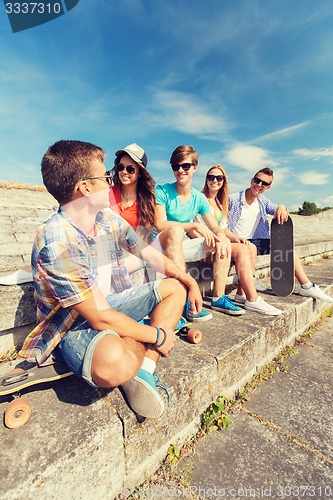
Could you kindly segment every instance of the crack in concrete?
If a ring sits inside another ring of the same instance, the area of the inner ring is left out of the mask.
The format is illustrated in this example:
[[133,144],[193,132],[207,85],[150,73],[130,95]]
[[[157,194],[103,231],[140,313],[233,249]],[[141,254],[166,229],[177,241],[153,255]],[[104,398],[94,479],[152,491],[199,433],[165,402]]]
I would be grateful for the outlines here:
[[331,390],[332,389],[331,386],[327,385],[324,383],[317,382],[313,380],[306,377],[304,377],[292,371],[288,371],[287,373],[292,376],[298,379],[309,383],[316,386],[327,389]]
[[270,429],[277,432],[285,437],[289,440],[297,444],[308,451],[309,451],[322,460],[333,466],[333,460],[329,457],[325,455],[318,450],[317,450],[310,445],[301,438],[294,434],[292,434],[286,431],[279,426],[268,420],[264,417],[254,412],[252,412],[244,407],[240,409],[251,417],[257,420],[261,424]]

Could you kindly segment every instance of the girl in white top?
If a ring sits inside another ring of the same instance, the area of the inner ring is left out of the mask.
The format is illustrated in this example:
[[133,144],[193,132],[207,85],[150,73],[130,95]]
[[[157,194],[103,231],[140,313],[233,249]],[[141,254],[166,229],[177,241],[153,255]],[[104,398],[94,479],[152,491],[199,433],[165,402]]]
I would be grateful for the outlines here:
[[226,173],[223,167],[219,165],[215,165],[209,169],[206,175],[205,183],[202,191],[207,198],[211,206],[214,217],[227,236],[231,243],[231,258],[235,263],[236,272],[238,277],[238,285],[236,295],[234,300],[237,304],[242,305],[247,309],[263,314],[270,315],[280,315],[282,311],[268,304],[258,295],[253,277],[253,270],[255,265],[257,253],[256,246],[244,238],[235,236],[227,227],[228,209],[228,183]]

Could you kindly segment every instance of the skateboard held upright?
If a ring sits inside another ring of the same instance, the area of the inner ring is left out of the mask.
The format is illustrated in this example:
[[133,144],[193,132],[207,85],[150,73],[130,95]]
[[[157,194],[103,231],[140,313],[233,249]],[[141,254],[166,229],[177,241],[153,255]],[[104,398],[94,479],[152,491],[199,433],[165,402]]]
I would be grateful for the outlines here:
[[289,216],[286,222],[282,224],[278,224],[277,219],[273,219],[271,223],[271,243],[270,266],[270,276],[272,291],[278,296],[288,296],[293,292],[294,286],[294,248],[293,225],[292,219]]

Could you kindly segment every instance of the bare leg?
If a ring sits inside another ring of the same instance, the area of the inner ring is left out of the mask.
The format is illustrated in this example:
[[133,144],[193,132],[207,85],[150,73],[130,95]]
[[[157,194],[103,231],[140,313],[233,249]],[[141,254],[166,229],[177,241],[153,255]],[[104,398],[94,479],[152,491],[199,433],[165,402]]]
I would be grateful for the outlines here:
[[250,242],[247,246],[248,249],[250,254],[251,263],[253,272],[252,271],[253,276],[255,272],[255,267],[257,256],[257,248],[254,244]]
[[[164,328],[169,328],[174,329],[178,322],[182,314],[186,300],[187,292],[183,285],[179,281],[172,278],[167,278],[162,281],[159,286],[159,291],[164,299],[155,307],[150,316],[150,322],[151,326],[158,326]],[[145,356],[157,362],[159,358],[159,353],[152,345],[148,345]]]
[[[142,368],[138,376],[121,386],[125,392],[127,400],[132,409],[141,415],[153,418],[157,418],[162,415],[165,406],[163,399],[159,393],[158,388],[162,387],[166,389],[157,376],[153,374],[154,367],[159,359],[159,353],[153,345],[147,345]],[[151,314],[151,325],[167,329],[173,329],[181,315],[185,302],[187,293],[185,288],[175,279],[169,278],[162,281],[159,285],[159,291],[162,297],[162,301],[155,307]]]
[[115,387],[133,378],[139,370],[142,364],[146,349],[145,345],[129,338],[122,338],[110,334],[103,337],[96,347],[93,355],[91,372],[94,383],[100,387],[108,388],[109,387]]
[[214,276],[213,295],[215,297],[222,297],[225,293],[226,282],[230,267],[231,255],[231,249],[230,240],[227,240],[228,250],[228,254],[222,259],[218,257],[214,254],[213,269]]
[[238,283],[237,294],[242,295],[245,293],[247,300],[251,301],[251,302],[256,300],[258,296],[255,286],[253,278],[253,261],[251,253],[249,246],[241,243],[231,243],[231,255],[235,262],[236,271],[238,278]]
[[309,282],[310,281],[307,276],[302,265],[300,260],[296,254],[294,255],[295,267],[295,274],[296,278],[299,282],[302,285]]
[[168,257],[182,269],[185,270],[186,268],[186,264],[183,256],[182,245],[183,240],[184,236],[184,231],[182,227],[176,225],[165,230],[160,233],[159,238],[161,244],[165,252],[165,255]]

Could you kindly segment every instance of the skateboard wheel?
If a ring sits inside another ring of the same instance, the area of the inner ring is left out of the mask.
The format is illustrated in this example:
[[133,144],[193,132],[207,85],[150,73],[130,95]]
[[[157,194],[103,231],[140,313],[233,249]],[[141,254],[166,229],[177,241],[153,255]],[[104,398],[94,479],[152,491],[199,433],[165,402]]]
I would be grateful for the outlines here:
[[31,413],[30,406],[27,397],[19,397],[11,402],[7,407],[4,417],[4,422],[7,428],[13,429],[21,427],[29,420]]
[[197,344],[201,342],[202,338],[202,332],[199,330],[192,328],[190,328],[187,333],[187,339],[192,343]]

